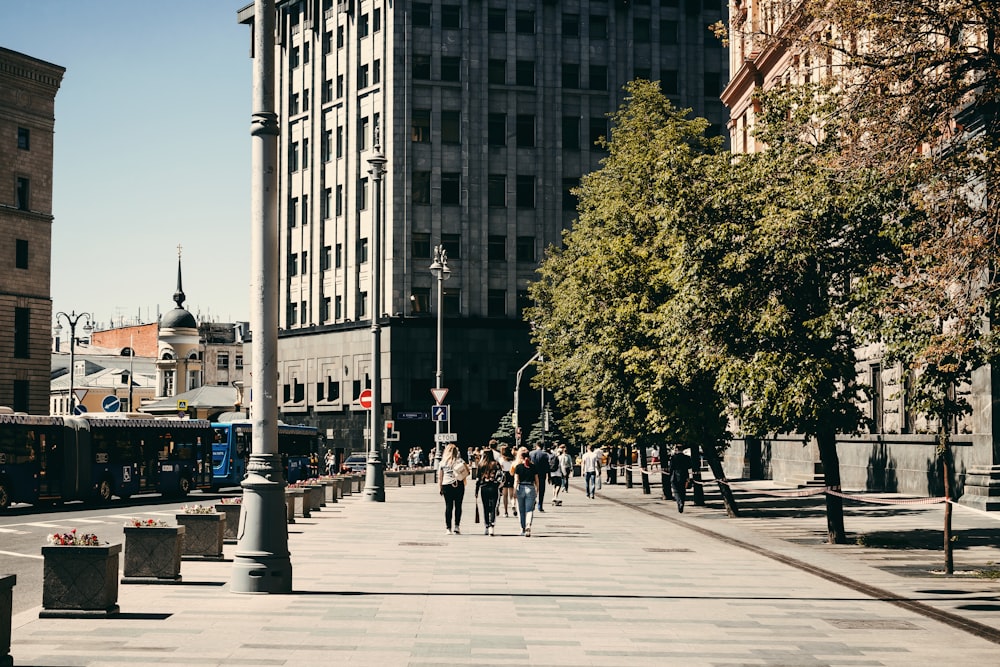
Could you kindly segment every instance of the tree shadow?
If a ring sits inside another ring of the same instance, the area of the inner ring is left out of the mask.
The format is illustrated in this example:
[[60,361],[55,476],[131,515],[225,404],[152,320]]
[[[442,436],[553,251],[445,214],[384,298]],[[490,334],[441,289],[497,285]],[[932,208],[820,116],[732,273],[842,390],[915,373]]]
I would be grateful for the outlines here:
[[[913,528],[905,530],[874,531],[858,534],[859,544],[869,548],[893,550],[922,550],[943,551],[942,531],[937,530]],[[1000,541],[1000,529],[970,528],[956,533],[953,545],[956,550],[978,547],[995,547]]]

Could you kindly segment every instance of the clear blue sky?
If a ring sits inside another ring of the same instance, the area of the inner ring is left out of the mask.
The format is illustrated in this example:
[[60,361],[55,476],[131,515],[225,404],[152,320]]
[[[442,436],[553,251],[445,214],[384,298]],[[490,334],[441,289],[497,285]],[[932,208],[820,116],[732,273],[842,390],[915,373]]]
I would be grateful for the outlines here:
[[236,12],[251,0],[0,0],[0,46],[67,68],[56,98],[51,289],[54,311],[89,311],[102,326],[139,317],[146,322],[174,307],[178,245],[183,246],[183,283],[187,309],[201,319],[231,321],[249,318],[251,60],[249,27],[237,23]]

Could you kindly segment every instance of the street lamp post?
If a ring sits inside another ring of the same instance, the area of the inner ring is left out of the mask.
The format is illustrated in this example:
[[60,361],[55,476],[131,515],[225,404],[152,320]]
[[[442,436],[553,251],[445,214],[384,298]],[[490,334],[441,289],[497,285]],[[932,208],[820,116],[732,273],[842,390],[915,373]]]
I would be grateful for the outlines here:
[[[434,251],[433,261],[429,268],[432,275],[437,281],[437,313],[436,346],[437,364],[435,376],[435,389],[442,389],[443,331],[443,282],[450,277],[451,271],[447,263],[447,253],[443,246],[435,246]],[[435,421],[435,433],[434,458],[433,464],[437,466],[441,455],[440,438],[442,421]]]
[[69,315],[61,311],[56,314],[56,325],[55,330],[59,335],[63,329],[59,321],[60,317],[65,318],[70,328],[70,364],[69,375],[70,379],[69,396],[69,415],[75,414],[75,349],[76,337],[75,333],[77,324],[81,318],[87,318],[82,330],[88,334],[94,331],[90,321],[92,317],[89,313],[83,312],[78,315],[73,310]]
[[387,159],[381,152],[377,138],[373,154],[368,160],[370,173],[372,177],[374,193],[374,214],[372,234],[371,295],[372,371],[369,450],[366,465],[366,477],[364,496],[367,501],[385,502],[384,475],[384,463],[381,458],[379,440],[382,430],[381,400],[380,396],[381,380],[380,318],[382,311],[381,284],[381,185]]

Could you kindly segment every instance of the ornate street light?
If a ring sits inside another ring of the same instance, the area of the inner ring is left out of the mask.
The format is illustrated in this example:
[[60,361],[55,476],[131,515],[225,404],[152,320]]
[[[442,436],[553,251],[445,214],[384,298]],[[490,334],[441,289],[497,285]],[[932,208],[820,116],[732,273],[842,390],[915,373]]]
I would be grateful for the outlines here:
[[[450,277],[451,271],[447,263],[447,254],[443,246],[435,246],[434,251],[433,261],[429,268],[432,275],[437,281],[437,317],[436,344],[437,364],[435,376],[435,389],[442,389],[443,329],[443,282]],[[435,436],[434,459],[433,463],[436,467],[441,458],[441,445],[440,441],[441,427],[442,421],[435,421]]]
[[56,323],[55,330],[57,335],[62,333],[62,327],[59,321],[60,317],[65,318],[70,328],[70,362],[69,415],[75,414],[76,401],[75,394],[75,353],[76,335],[75,333],[77,324],[81,318],[86,318],[86,322],[82,328],[83,332],[89,335],[93,331],[93,327],[90,321],[92,317],[89,313],[83,312],[78,315],[73,310],[69,315],[61,311],[56,314]]
[[381,185],[387,159],[381,152],[377,136],[373,154],[368,160],[370,167],[368,171],[372,175],[374,194],[374,216],[372,234],[371,295],[372,373],[371,402],[369,428],[369,447],[366,465],[366,478],[364,492],[365,499],[370,501],[385,502],[384,477],[384,467],[378,442],[382,432],[381,397],[380,399],[381,380],[380,318],[382,313],[381,282]]

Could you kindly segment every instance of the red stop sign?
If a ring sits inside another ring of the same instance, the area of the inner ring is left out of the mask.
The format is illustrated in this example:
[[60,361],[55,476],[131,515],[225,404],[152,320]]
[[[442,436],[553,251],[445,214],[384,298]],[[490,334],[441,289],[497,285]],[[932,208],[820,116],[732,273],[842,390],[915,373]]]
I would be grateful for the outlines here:
[[359,404],[365,409],[371,409],[372,405],[372,393],[370,389],[366,389],[361,392],[358,400]]

